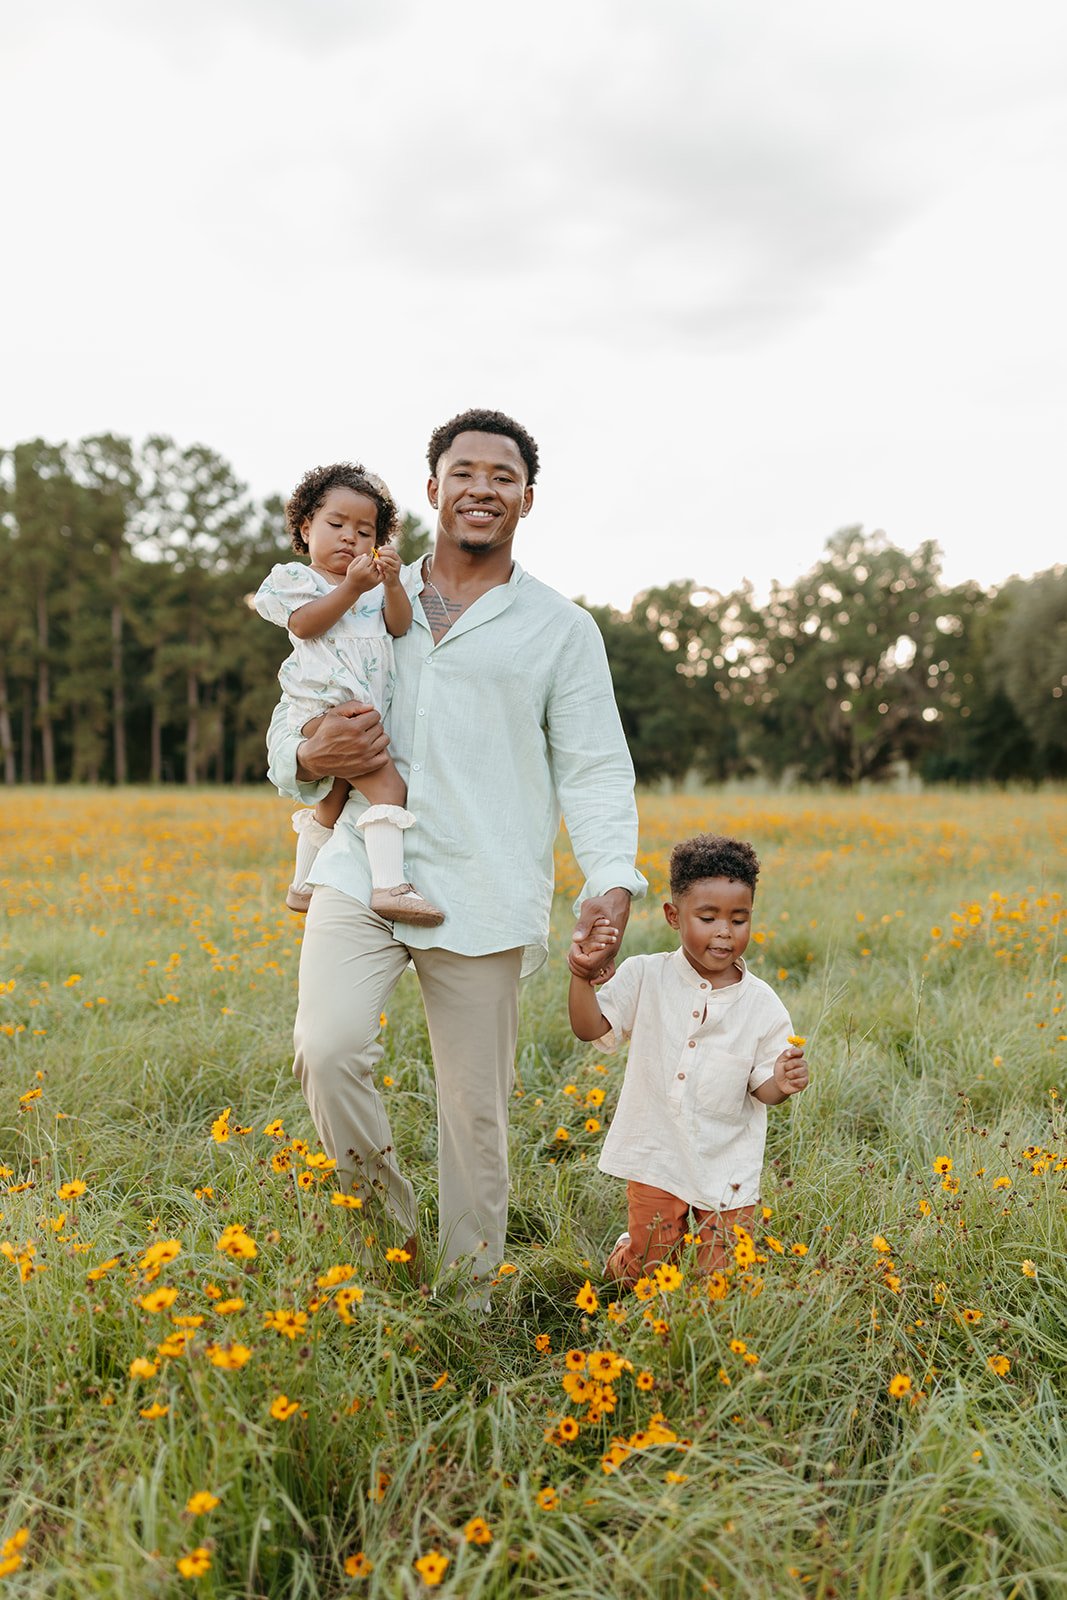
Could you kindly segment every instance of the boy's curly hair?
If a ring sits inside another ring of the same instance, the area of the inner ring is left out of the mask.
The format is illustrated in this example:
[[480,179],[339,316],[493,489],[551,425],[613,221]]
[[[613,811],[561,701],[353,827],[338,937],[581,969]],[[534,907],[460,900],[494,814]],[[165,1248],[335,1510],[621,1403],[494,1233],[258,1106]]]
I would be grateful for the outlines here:
[[470,431],[498,434],[512,439],[519,450],[526,468],[528,486],[534,485],[539,465],[538,446],[532,437],[522,426],[501,411],[482,409],[470,409],[454,417],[434,430],[428,445],[427,458],[432,476],[436,477],[440,458],[452,445],[459,434]]
[[706,878],[723,877],[747,884],[754,894],[761,864],[752,846],[746,842],[726,837],[704,834],[680,843],[673,849],[670,860],[670,888],[672,899],[676,901],[693,883]]
[[286,523],[294,551],[307,555],[308,545],[301,531],[303,524],[317,513],[331,489],[344,487],[371,498],[377,506],[375,546],[380,547],[398,531],[399,521],[396,505],[385,483],[358,463],[342,462],[310,469],[301,479],[286,504]]

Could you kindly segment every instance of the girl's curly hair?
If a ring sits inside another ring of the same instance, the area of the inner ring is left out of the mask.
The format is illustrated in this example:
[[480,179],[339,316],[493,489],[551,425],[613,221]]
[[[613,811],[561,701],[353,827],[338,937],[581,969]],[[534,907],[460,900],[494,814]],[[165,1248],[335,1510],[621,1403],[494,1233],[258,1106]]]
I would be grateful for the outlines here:
[[674,901],[694,883],[705,878],[726,878],[747,884],[754,893],[761,864],[752,846],[746,842],[726,837],[703,834],[678,844],[672,852],[670,860],[670,889]]
[[318,511],[330,490],[341,487],[348,488],[373,500],[377,508],[375,546],[379,547],[388,541],[399,529],[399,519],[395,503],[385,483],[358,463],[342,462],[310,469],[301,479],[286,504],[286,523],[294,551],[307,555],[308,545],[302,534],[303,525]]

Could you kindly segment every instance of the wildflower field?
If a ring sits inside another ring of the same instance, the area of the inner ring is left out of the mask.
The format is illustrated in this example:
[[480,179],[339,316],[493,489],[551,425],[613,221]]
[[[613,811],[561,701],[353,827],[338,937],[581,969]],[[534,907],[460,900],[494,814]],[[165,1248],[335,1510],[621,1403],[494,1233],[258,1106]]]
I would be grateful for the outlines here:
[[[700,1281],[686,1255],[620,1297],[599,1276],[623,1218],[623,1186],[595,1170],[623,1064],[573,1040],[566,1025],[564,951],[576,874],[563,841],[551,964],[526,987],[511,1127],[512,1203],[508,1254],[487,1320],[461,1307],[445,1274],[435,1299],[369,1213],[339,1194],[288,1066],[301,922],[282,905],[291,859],[287,808],[268,792],[8,792],[0,807],[0,1594],[58,1597],[548,1596],[1061,1599],[1067,1591],[1067,1137],[1061,1096],[1067,1092],[1067,807],[1062,794],[751,795],[729,792],[642,800],[642,862],[653,891],[631,918],[627,952],[669,947],[660,905],[670,844],[704,827],[750,838],[764,861],[750,961],[785,997],[813,1070],[810,1090],[771,1112],[762,1226],[739,1237],[729,1271]],[[432,1068],[414,977],[406,973],[383,1021],[383,1082],[397,1143],[419,1188],[432,1266],[435,1120]]]

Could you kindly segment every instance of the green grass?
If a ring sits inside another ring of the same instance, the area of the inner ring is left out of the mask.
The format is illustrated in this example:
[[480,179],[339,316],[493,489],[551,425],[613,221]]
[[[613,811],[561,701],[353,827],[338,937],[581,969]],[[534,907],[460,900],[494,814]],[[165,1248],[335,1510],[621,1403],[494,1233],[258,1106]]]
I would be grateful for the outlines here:
[[[708,822],[752,838],[765,862],[752,960],[785,997],[812,1061],[812,1088],[772,1114],[764,1185],[771,1245],[714,1300],[694,1277],[644,1303],[628,1295],[615,1322],[598,1269],[622,1222],[622,1185],[596,1171],[597,1152],[621,1079],[622,1061],[575,1043],[566,1026],[562,953],[570,912],[558,906],[549,968],[525,987],[512,1127],[510,1260],[487,1321],[467,1311],[446,1275],[435,1294],[362,1241],[376,1220],[331,1205],[329,1182],[303,1190],[269,1163],[282,1143],[316,1139],[288,1065],[299,924],[279,907],[289,851],[282,811],[268,795],[23,795],[5,803],[0,936],[0,1188],[0,1352],[0,1542],[27,1528],[21,1561],[0,1583],[22,1597],[315,1597],[427,1594],[414,1561],[435,1549],[450,1559],[437,1593],[470,1596],[847,1596],[867,1600],[1058,1600],[1067,1590],[1064,1374],[1067,1370],[1063,966],[1063,796],[742,797],[735,792],[642,805],[645,867],[659,886],[666,845]],[[434,1084],[416,984],[406,974],[390,1004],[382,1069],[396,1142],[417,1185],[431,1258],[434,1235]],[[584,1415],[563,1390],[564,1351],[614,1350],[633,1365],[615,1382],[616,1408],[563,1445],[549,1439],[560,1417]],[[364,1295],[343,1321],[315,1277],[348,1262]],[[654,900],[634,912],[627,950],[666,948],[670,935]],[[602,1470],[612,1440],[631,1439],[660,1411],[670,1436]],[[256,1242],[255,1258],[235,1262],[216,1249],[223,1227],[238,1221]],[[175,1239],[182,1251],[150,1284],[137,1265],[151,1242]],[[175,1316],[203,1316],[183,1355],[157,1356]],[[294,1340],[264,1327],[265,1312],[306,1311],[308,1324]],[[245,1344],[253,1356],[236,1371],[211,1364],[208,1344]],[[210,1126],[225,1107],[254,1132],[215,1144]],[[212,1564],[201,1578],[179,1577],[177,1559],[204,1544]],[[149,1313],[138,1300],[161,1283],[179,1290],[169,1310]],[[189,1495],[208,1488],[220,1504],[199,1518],[184,1512]],[[374,1564],[368,1578],[348,1578],[342,1563],[359,1550]],[[476,1516],[489,1523],[491,1544],[465,1543],[463,1529]],[[589,1277],[600,1307],[585,1317],[574,1299]],[[269,1413],[278,1394],[300,1402],[287,1421]],[[160,1362],[154,1378],[129,1377],[136,1357]],[[218,1316],[208,1285],[245,1308]],[[88,1192],[63,1202],[57,1187],[77,1178]],[[890,1399],[894,1374],[912,1378],[910,1394]],[[88,1270],[116,1255],[120,1264],[93,1283]],[[948,1190],[932,1164],[952,1159]],[[280,1116],[286,1141],[261,1132]]]

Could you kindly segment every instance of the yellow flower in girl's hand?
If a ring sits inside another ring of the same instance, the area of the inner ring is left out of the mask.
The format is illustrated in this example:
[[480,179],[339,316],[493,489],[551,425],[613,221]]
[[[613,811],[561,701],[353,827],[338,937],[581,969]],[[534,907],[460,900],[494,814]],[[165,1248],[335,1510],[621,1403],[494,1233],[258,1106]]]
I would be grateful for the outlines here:
[[789,1045],[796,1047],[803,1047],[806,1042],[806,1036],[793,1035],[789,1035],[787,1041]]

